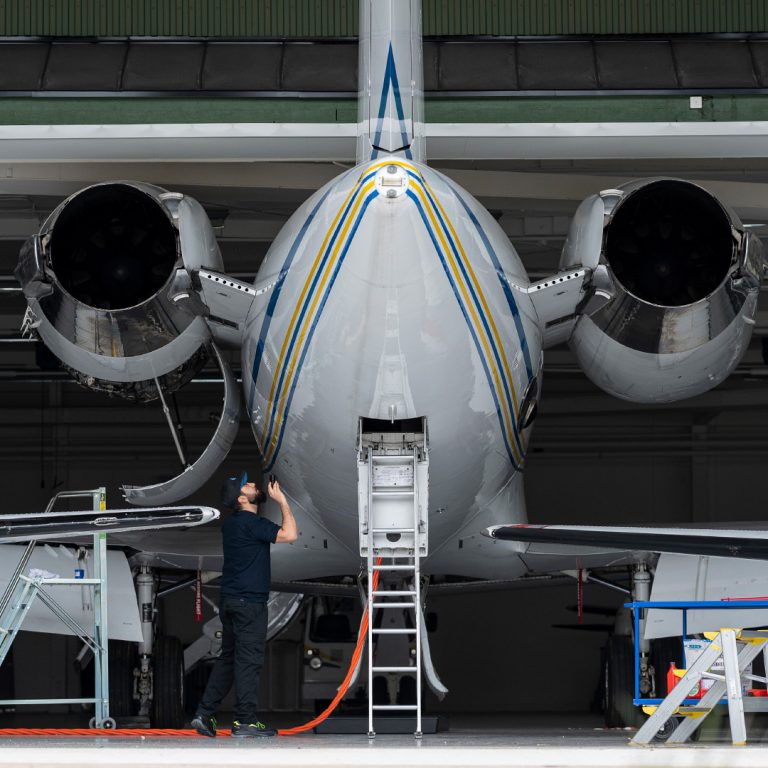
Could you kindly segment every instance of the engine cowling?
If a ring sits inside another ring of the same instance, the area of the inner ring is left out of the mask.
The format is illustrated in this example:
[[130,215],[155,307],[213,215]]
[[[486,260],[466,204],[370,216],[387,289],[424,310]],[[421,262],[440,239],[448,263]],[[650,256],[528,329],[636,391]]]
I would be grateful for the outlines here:
[[204,319],[206,310],[192,284],[190,271],[202,267],[221,270],[221,256],[208,219],[202,207],[192,199],[142,182],[103,183],[84,189],[63,202],[45,222],[39,234],[29,239],[22,249],[16,273],[29,304],[29,322],[47,346],[83,385],[133,400],[151,400],[158,396],[156,378],[167,392],[180,388],[206,363],[210,333]]
[[237,383],[212,334],[207,317],[209,312],[192,280],[204,270],[222,271],[221,256],[209,221],[201,205],[191,198],[136,181],[92,185],[64,201],[47,219],[40,232],[24,244],[15,274],[29,303],[24,327],[35,332],[83,386],[136,401],[149,401],[182,387],[213,355],[221,371],[225,391],[221,413],[212,441],[191,465],[177,444],[185,468],[169,480],[151,485],[123,485],[126,499],[136,505],[155,506],[179,501],[198,489],[216,470],[231,448],[239,427],[240,407]]
[[738,217],[706,190],[693,183],[671,179],[637,181],[585,199],[573,220],[561,262],[563,270],[581,266],[593,269],[593,283],[603,298],[601,307],[579,318],[568,343],[586,374],[599,387],[615,396],[638,402],[665,402],[693,396],[716,386],[733,371],[746,350],[752,331],[763,267],[763,249],[757,237],[742,225]]

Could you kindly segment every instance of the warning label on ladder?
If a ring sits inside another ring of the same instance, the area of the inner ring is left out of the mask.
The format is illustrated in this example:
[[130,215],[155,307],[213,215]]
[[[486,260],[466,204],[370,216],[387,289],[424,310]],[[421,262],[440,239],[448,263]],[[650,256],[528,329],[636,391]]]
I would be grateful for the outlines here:
[[374,487],[413,487],[414,471],[413,463],[399,465],[373,465],[373,483]]

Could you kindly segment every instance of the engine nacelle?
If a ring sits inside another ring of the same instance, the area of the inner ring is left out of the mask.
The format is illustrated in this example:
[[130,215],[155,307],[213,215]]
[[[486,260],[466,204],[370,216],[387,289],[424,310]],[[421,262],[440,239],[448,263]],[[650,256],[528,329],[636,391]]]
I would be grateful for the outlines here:
[[568,343],[584,371],[597,386],[620,398],[640,402],[667,402],[699,394],[722,382],[736,366],[746,350],[751,335],[763,268],[763,251],[759,239],[742,225],[738,217],[707,191],[693,183],[670,179],[637,181],[587,198],[578,208],[561,259],[561,268],[588,267],[593,270],[593,285],[604,301],[600,308],[579,318]]
[[157,379],[165,391],[172,391],[183,385],[205,364],[210,333],[204,319],[206,309],[192,285],[190,270],[202,268],[222,270],[221,256],[209,221],[202,207],[194,199],[144,183],[123,182],[94,185],[65,200],[47,219],[40,232],[24,243],[16,273],[29,304],[28,321],[44,342],[83,385],[135,400],[150,400],[157,396]]

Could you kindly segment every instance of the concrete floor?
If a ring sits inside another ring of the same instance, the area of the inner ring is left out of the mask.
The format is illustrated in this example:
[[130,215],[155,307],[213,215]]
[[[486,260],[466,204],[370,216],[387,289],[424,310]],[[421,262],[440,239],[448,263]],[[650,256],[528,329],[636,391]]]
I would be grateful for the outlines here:
[[[698,768],[731,768],[768,766],[768,738],[751,730],[752,743],[745,747],[732,748],[724,728],[711,728],[700,743],[683,747],[635,747],[628,744],[632,731],[603,729],[597,717],[582,715],[492,715],[452,716],[449,731],[425,736],[420,742],[407,735],[380,735],[371,742],[365,736],[303,735],[244,742],[225,737],[210,739],[194,737],[179,738],[117,737],[85,738],[75,737],[3,738],[0,744],[0,765],[9,768],[44,768],[48,766],[116,766],[177,767],[257,765],[266,768],[270,766],[331,766],[341,768],[364,766],[408,768],[412,766],[529,766],[533,768],[576,766],[603,768],[638,766],[694,766]],[[270,718],[269,723],[279,726],[298,723],[301,717],[282,715]]]

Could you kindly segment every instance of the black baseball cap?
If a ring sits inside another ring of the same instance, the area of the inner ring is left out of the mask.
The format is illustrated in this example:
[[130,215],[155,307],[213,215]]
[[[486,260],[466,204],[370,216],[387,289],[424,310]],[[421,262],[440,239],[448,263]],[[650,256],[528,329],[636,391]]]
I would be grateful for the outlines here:
[[243,495],[241,489],[248,481],[248,475],[245,471],[241,476],[229,476],[224,482],[221,489],[221,505],[230,509],[238,509],[238,497]]

